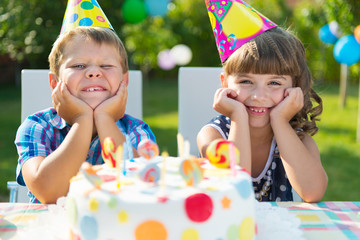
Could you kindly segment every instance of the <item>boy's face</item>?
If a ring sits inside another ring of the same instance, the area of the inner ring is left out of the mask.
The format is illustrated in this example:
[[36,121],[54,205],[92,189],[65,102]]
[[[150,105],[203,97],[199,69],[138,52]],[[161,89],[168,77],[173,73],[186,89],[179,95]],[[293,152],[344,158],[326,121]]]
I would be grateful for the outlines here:
[[91,107],[94,109],[105,100],[115,95],[124,76],[121,64],[121,58],[115,46],[105,43],[99,44],[90,39],[85,39],[84,37],[76,36],[64,49],[63,61],[59,70],[59,80],[65,82],[67,87],[71,94],[87,103]]

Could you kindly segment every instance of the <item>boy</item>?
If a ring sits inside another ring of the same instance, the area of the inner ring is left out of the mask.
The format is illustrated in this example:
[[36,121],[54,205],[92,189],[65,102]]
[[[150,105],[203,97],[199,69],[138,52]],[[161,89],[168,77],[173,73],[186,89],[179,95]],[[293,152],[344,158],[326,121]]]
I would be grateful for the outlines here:
[[101,27],[77,27],[61,34],[55,43],[49,57],[50,66],[49,81],[52,92],[52,100],[54,108],[43,110],[27,118],[18,130],[15,142],[19,156],[17,171],[17,183],[28,186],[31,202],[55,203],[58,198],[67,194],[69,186],[69,180],[76,175],[81,165],[85,161],[95,164],[102,164],[101,149],[101,144],[106,137],[112,137],[117,145],[125,143],[127,134],[131,142],[134,157],[138,156],[136,149],[140,141],[148,138],[155,141],[155,137],[147,124],[128,115],[124,115],[127,97],[128,71],[127,56],[123,44],[116,34],[112,29]]

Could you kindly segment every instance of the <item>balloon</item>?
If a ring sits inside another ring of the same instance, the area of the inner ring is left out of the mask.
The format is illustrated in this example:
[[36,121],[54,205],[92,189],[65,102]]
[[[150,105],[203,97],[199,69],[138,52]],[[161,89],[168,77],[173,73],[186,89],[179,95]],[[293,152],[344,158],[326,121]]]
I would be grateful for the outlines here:
[[335,35],[330,31],[330,27],[329,24],[327,24],[320,28],[319,33],[319,38],[325,43],[330,44],[334,44],[337,40],[338,39],[336,35]]
[[354,35],[356,40],[360,43],[360,25],[358,25],[354,30]]
[[348,35],[339,39],[336,43],[334,47],[333,53],[336,60],[340,63],[345,64],[349,66],[354,64],[358,62],[360,59],[360,45],[355,38],[354,35]]
[[122,10],[123,18],[125,22],[133,24],[139,23],[144,20],[147,16],[146,8],[145,3],[141,0],[127,0],[123,3]]
[[168,0],[145,0],[145,2],[148,12],[150,16],[165,16],[167,12],[167,10]]
[[332,34],[338,38],[339,34],[339,26],[337,22],[335,21],[333,21],[329,23],[329,29]]
[[192,53],[191,49],[187,46],[183,44],[180,44],[173,47],[170,52],[171,55],[177,65],[185,65],[189,63],[191,61],[192,57]]
[[167,49],[160,52],[159,53],[157,57],[158,62],[158,66],[163,69],[165,70],[169,70],[175,67],[176,64],[170,53],[170,50]]

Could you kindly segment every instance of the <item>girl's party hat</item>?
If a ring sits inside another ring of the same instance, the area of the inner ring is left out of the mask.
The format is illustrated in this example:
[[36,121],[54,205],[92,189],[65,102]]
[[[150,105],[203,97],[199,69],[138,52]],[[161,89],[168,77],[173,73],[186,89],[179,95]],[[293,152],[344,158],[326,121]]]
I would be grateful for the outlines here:
[[68,2],[64,17],[60,34],[75,28],[79,26],[83,26],[102,27],[109,28],[113,30],[113,28],[99,5],[96,0],[68,0]]
[[234,52],[240,47],[247,42],[258,35],[268,30],[277,26],[276,24],[271,21],[245,2],[241,0],[205,0],[206,5],[211,24],[214,34],[221,61],[223,62]]

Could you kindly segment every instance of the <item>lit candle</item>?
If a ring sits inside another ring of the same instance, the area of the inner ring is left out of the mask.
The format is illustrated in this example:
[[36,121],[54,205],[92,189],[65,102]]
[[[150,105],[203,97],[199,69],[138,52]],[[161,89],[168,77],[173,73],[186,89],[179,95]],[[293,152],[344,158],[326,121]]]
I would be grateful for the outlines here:
[[183,137],[179,132],[177,135],[177,140],[178,146],[179,156],[182,158],[184,158],[184,141]]
[[120,144],[117,148],[115,156],[116,156],[116,168],[117,172],[116,177],[117,184],[117,188],[120,189],[120,179],[121,169],[121,165],[123,157],[123,146],[121,145]]
[[234,178],[235,177],[237,173],[236,172],[236,158],[235,147],[233,143],[229,142],[229,146],[230,162],[231,174]]
[[163,151],[165,152],[162,152],[162,162],[161,175],[161,179],[160,183],[161,191],[163,195],[167,195],[165,194],[166,190],[165,178],[166,170],[166,160],[169,155],[167,151]]

